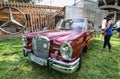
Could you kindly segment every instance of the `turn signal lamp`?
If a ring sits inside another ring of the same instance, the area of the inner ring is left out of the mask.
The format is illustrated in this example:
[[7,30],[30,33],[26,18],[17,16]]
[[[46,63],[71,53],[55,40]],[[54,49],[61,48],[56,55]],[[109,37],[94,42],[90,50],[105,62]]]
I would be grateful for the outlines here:
[[55,51],[54,54],[58,55],[59,52],[57,51]]
[[28,44],[29,48],[32,44],[30,44],[32,43]]

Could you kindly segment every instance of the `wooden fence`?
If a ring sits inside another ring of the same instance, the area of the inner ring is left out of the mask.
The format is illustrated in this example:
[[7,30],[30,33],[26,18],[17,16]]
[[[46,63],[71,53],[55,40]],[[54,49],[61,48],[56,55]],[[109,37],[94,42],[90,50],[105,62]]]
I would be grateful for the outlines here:
[[[33,31],[31,32],[38,30],[42,30],[46,25],[48,29],[54,29],[55,27],[56,22],[60,19],[64,17],[64,8],[62,7],[49,6],[43,5],[37,5],[25,3],[8,2],[0,2],[0,8],[7,6],[11,6],[15,7],[19,9],[25,14],[27,22],[25,31]],[[7,34],[3,32],[0,30],[0,37],[16,36],[18,36],[21,34],[17,35],[13,35]]]

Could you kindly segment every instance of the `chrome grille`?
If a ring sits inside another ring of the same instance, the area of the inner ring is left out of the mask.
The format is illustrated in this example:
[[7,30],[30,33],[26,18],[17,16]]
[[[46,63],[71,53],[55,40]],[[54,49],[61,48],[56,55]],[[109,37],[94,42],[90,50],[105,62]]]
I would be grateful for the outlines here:
[[37,35],[34,39],[33,37],[32,43],[33,47],[33,50],[36,56],[44,58],[48,58],[48,54],[50,46],[50,42],[48,38],[44,36]]

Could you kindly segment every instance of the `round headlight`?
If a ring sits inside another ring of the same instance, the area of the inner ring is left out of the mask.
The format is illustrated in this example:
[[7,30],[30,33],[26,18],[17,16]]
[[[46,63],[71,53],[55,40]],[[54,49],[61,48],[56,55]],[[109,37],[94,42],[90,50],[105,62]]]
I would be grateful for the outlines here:
[[60,48],[60,51],[63,58],[67,60],[70,60],[72,56],[73,51],[72,47],[69,43],[65,42],[63,43],[62,44]]

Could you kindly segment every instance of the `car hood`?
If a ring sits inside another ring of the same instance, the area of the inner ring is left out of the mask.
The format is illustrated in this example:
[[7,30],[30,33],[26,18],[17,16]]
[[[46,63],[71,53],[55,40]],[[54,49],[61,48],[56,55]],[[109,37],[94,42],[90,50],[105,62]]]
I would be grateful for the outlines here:
[[41,34],[40,35],[48,37],[52,43],[59,45],[61,45],[62,42],[68,42],[73,40],[77,38],[83,34],[84,32],[80,30],[47,30],[47,31],[33,32],[35,33],[26,34],[30,36],[33,35],[31,36],[36,36],[37,34]]

